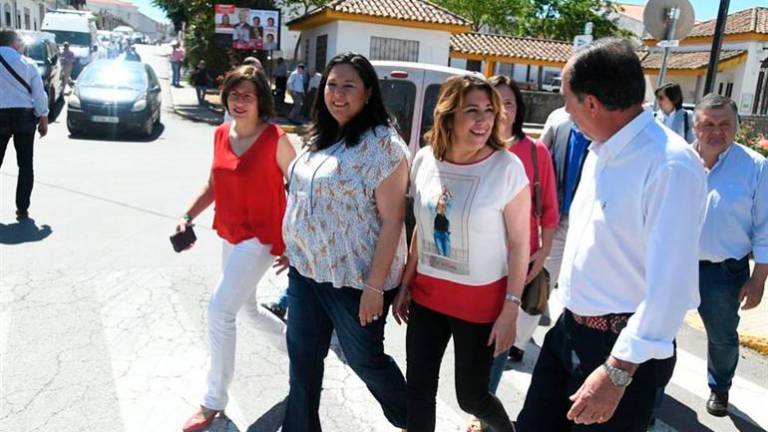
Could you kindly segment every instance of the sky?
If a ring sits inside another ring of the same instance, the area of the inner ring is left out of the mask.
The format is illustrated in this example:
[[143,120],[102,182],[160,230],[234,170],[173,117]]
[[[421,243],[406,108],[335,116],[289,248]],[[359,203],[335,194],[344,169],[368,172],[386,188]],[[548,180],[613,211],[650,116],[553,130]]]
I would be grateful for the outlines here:
[[[719,5],[719,0],[689,0],[693,6],[697,21],[703,21],[716,18]],[[140,11],[146,15],[156,20],[166,22],[168,21],[163,11],[152,5],[152,0],[124,0],[134,4],[139,7]],[[765,0],[730,0],[729,13],[731,13],[750,8],[765,5]],[[622,0],[621,3],[640,4],[645,4],[648,0]]]
[[[719,7],[720,0],[689,0],[689,1],[693,7],[696,21],[704,21],[716,18]],[[752,8],[758,6],[766,6],[766,0],[730,0],[729,9],[729,13],[732,13],[746,9]],[[647,0],[620,0],[619,3],[638,4],[646,4]]]

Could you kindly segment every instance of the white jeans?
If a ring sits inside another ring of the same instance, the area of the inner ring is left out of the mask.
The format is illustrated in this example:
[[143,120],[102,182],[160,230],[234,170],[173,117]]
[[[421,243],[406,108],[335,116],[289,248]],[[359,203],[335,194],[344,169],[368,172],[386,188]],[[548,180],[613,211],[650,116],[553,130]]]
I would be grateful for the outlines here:
[[208,329],[211,354],[210,368],[207,381],[207,391],[202,404],[208,409],[223,410],[228,402],[228,389],[233,377],[236,340],[236,315],[242,310],[251,323],[267,337],[270,343],[281,350],[286,352],[285,325],[277,317],[259,306],[256,297],[257,284],[273,263],[274,257],[270,253],[270,246],[261,244],[257,239],[250,239],[234,245],[225,240],[223,244],[222,263],[222,274],[212,294],[208,309],[209,318]]
[[[550,294],[554,289],[558,279],[563,256],[565,241],[567,236],[568,226],[568,221],[567,217],[563,217],[554,235],[551,250],[549,255],[545,261],[544,268],[550,273]],[[531,315],[519,308],[518,314],[516,338],[514,346],[523,351],[539,323],[541,315]]]

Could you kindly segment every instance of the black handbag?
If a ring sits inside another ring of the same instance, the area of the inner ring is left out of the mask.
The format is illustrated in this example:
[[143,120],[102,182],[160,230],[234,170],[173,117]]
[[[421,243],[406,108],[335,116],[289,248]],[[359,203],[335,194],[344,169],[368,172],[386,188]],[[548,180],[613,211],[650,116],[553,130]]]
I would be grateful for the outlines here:
[[[521,303],[521,308],[527,313],[531,315],[539,315],[545,312],[548,303],[550,280],[550,276],[547,270],[543,268],[538,275],[524,287]],[[533,184],[534,213],[537,227],[537,237],[539,249],[543,246],[541,220],[543,203],[542,205],[541,189],[538,166],[538,159],[536,145],[532,141],[532,155],[534,175]]]

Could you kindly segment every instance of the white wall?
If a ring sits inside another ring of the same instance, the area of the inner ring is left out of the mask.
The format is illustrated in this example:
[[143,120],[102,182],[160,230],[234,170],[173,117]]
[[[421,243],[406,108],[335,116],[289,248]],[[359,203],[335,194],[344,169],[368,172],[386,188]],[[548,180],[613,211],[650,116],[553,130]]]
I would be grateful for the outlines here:
[[[40,12],[40,6],[43,5],[43,15],[47,4],[41,0],[0,0],[0,26],[6,26],[6,11],[10,12],[11,16],[11,26],[18,29],[27,30],[39,30],[41,26],[43,17]],[[25,7],[29,12],[29,26],[26,25],[25,18]]]
[[[328,35],[328,40],[326,56],[326,62],[332,58],[337,52],[338,28],[338,21],[332,21],[330,23],[302,32],[302,39],[298,59],[306,64],[310,71],[314,70],[315,64],[316,54],[317,36]],[[304,47],[308,40],[310,45],[309,57],[306,57]]]
[[419,42],[419,62],[444,66],[448,65],[450,45],[450,32],[431,30],[348,21],[338,21],[338,42],[335,51],[331,52],[331,45],[329,36],[329,58],[337,53],[345,51],[351,51],[370,56],[370,40],[372,36],[408,40]]

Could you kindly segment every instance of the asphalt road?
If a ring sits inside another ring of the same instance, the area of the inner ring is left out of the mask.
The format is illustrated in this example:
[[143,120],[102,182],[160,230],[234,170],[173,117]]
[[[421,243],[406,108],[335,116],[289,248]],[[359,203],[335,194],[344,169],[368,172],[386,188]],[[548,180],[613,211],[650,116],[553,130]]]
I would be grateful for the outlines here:
[[[48,137],[36,140],[36,182],[30,210],[32,220],[20,224],[14,221],[13,193],[16,179],[15,154],[10,147],[0,174],[0,431],[177,431],[202,397],[207,357],[205,314],[208,296],[217,276],[221,243],[211,228],[211,210],[197,220],[198,242],[191,251],[175,255],[168,240],[176,220],[207,177],[212,150],[212,126],[191,122],[169,113],[167,59],[157,56],[157,48],[145,47],[139,51],[161,78],[164,99],[163,126],[151,140],[105,135],[70,139],[65,126],[65,112],[51,125]],[[709,416],[702,407],[707,396],[704,333],[686,327],[680,332],[677,370],[669,387],[657,431],[760,431],[768,427],[768,413],[764,408],[768,395],[768,360],[744,351],[732,394],[732,416],[720,419]],[[277,431],[288,386],[288,357],[243,323],[238,334],[237,368],[226,418],[218,419],[211,431]],[[393,431],[371,396],[336,353],[328,355],[321,413],[325,431]],[[453,384],[453,357],[450,347],[443,363],[438,404],[439,431],[460,430],[468,417],[457,406]],[[538,347],[531,343],[522,364],[504,375],[499,395],[513,418],[521,407]],[[386,347],[404,369],[405,329],[388,320]],[[270,273],[259,286],[259,296],[266,300],[274,298],[287,281]],[[546,328],[539,328],[534,341],[539,344]]]

